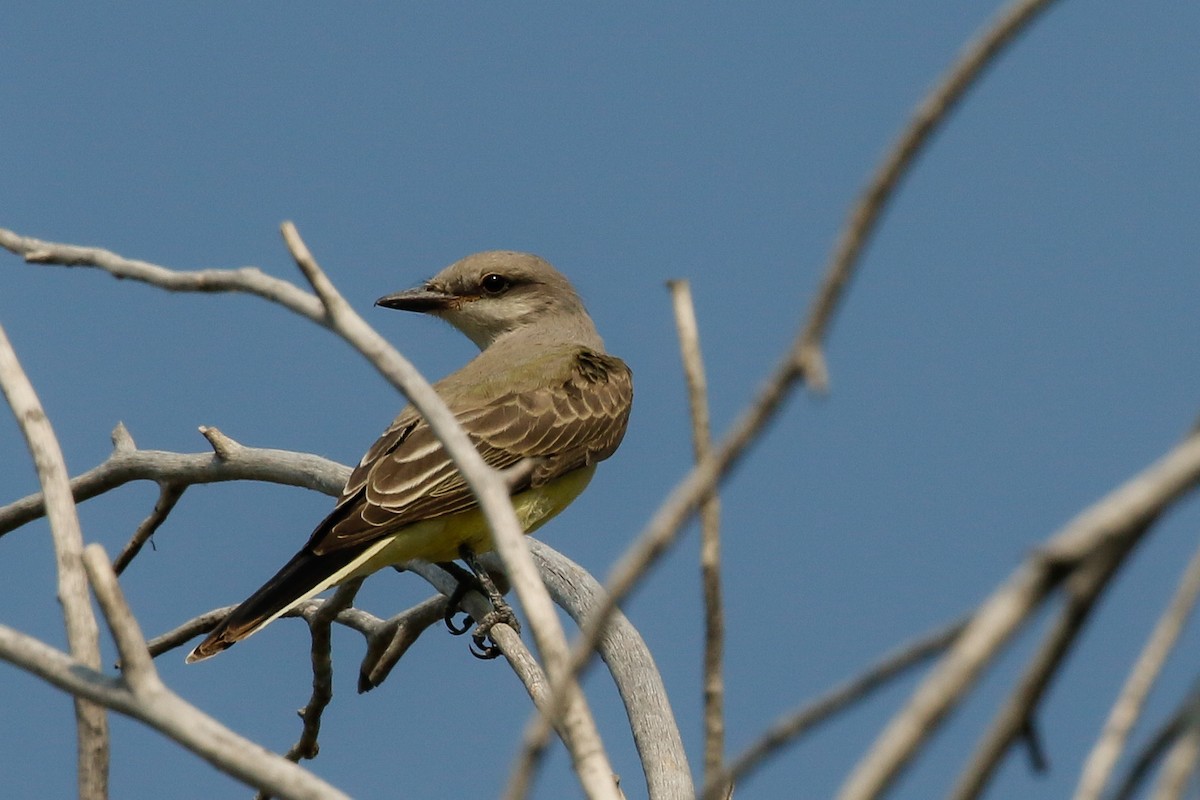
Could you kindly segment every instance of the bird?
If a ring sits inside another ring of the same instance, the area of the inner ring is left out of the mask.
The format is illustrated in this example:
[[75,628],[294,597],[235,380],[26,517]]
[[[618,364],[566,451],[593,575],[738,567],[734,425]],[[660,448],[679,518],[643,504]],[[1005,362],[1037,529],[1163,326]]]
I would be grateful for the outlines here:
[[[546,261],[531,253],[487,251],[460,259],[417,287],[379,298],[376,306],[433,315],[463,332],[480,350],[479,355],[433,385],[488,465],[499,470],[530,463],[510,492],[516,515],[526,533],[534,531],[565,508],[586,488],[599,462],[613,455],[625,435],[633,397],[631,368],[607,351],[594,323],[569,280]],[[331,586],[412,560],[446,562],[493,549],[489,529],[471,491],[425,420],[411,404],[403,409],[354,468],[332,511],[315,528],[304,546],[270,579],[229,614],[186,657],[188,663],[204,660],[247,638],[292,609]]]

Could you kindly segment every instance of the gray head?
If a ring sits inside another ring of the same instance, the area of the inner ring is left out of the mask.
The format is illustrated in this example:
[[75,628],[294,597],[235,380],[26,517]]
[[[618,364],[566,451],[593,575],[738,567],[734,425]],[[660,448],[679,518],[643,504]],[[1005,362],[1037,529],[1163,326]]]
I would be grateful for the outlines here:
[[531,254],[508,251],[488,251],[469,256],[451,265],[418,287],[380,298],[375,304],[386,307],[432,314],[451,323],[483,350],[502,337],[514,334],[573,342],[600,349],[600,340],[579,296],[566,278],[543,259]]

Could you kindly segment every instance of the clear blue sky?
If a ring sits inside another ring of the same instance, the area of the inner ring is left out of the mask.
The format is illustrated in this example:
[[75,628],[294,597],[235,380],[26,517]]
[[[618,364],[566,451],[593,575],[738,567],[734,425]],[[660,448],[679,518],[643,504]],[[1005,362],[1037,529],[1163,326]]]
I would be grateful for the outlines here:
[[[439,322],[370,308],[371,302],[482,248],[528,249],[549,258],[578,284],[610,348],[633,366],[638,394],[627,440],[585,496],[541,535],[602,577],[690,462],[690,439],[665,279],[692,280],[720,432],[744,405],[799,325],[847,207],[912,107],[994,8],[993,3],[765,3],[749,6],[408,5],[34,5],[6,9],[0,68],[0,225],[38,238],[94,245],[180,269],[250,265],[297,280],[276,229],[290,218],[347,297],[432,378],[469,359],[471,345]],[[1193,2],[1138,3],[1064,1],[998,62],[921,159],[872,244],[830,340],[831,395],[796,398],[724,490],[730,751],[739,750],[773,719],[901,642],[972,607],[1050,532],[1175,443],[1200,411],[1200,50],[1200,8]],[[95,273],[33,266],[1,254],[0,318],[38,389],[75,473],[101,462],[119,420],[144,448],[202,451],[197,425],[215,425],[246,444],[303,450],[353,463],[402,402],[353,352],[325,332],[250,297],[170,295]],[[494,796],[506,775],[529,703],[506,667],[470,658],[464,641],[432,630],[375,693],[354,695],[361,641],[345,631],[335,639],[335,691],[314,770],[359,798]],[[193,488],[122,582],[148,634],[247,595],[301,544],[331,501],[300,489],[244,484]],[[1053,768],[1033,777],[1021,752],[1006,761],[994,797],[1060,798],[1069,790],[1113,697],[1198,538],[1200,507],[1194,498],[1161,523],[1106,600],[1038,717]],[[181,652],[160,660],[165,680],[200,707],[277,751],[290,746],[310,687],[304,626],[285,620],[215,661],[184,668]],[[40,682],[0,665],[0,783],[11,797],[67,797],[74,792],[71,704]],[[626,607],[658,658],[695,767],[699,767],[699,595],[694,531]],[[738,798],[828,797],[914,685],[909,680],[792,751],[739,790]],[[247,796],[246,790],[131,721],[114,719],[113,797]],[[62,642],[48,534],[37,524],[0,540],[3,623]],[[899,786],[899,798],[941,796],[1036,640],[1028,631]],[[85,536],[115,552],[154,503],[154,487],[136,484],[82,507]],[[614,694],[596,673],[592,699],[630,798],[644,793]],[[0,418],[0,503],[34,490],[35,480],[11,419]],[[369,582],[362,604],[385,615],[428,595],[418,578],[386,573]],[[1149,704],[1158,721],[1192,679],[1199,636],[1191,629]],[[537,788],[540,799],[577,794],[560,751]]]

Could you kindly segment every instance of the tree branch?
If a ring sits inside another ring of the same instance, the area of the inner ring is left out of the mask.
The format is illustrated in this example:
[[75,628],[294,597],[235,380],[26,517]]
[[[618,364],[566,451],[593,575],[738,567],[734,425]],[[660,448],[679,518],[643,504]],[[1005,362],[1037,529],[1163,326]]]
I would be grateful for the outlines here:
[[186,490],[186,484],[170,483],[161,483],[159,497],[151,513],[137,528],[131,538],[114,561],[113,569],[119,576],[141,550],[144,545],[154,534],[166,519]]
[[444,619],[449,599],[440,593],[401,613],[394,616],[367,634],[367,650],[360,668],[357,690],[360,694],[379,686],[387,677],[392,669],[425,630]]
[[[712,490],[702,497],[699,508],[701,527],[700,558],[704,605],[705,634],[703,660],[704,774],[706,784],[724,771],[725,728],[723,667],[724,625],[720,562],[720,502],[716,491]],[[712,450],[711,427],[707,394],[707,385],[697,323],[689,283],[685,280],[672,280],[667,283],[671,294],[688,395],[694,454],[698,463],[709,457]]]
[[822,696],[789,713],[770,726],[763,735],[732,760],[724,774],[709,777],[703,796],[704,800],[719,800],[727,797],[729,788],[738,785],[787,745],[794,742],[836,714],[867,698],[878,689],[942,652],[955,641],[967,624],[967,619],[960,619],[939,628],[888,653],[863,673],[835,687]]
[[270,276],[255,267],[245,267],[238,269],[208,269],[196,271],[176,271],[144,261],[128,259],[105,249],[49,242],[19,235],[10,230],[0,228],[0,245],[32,264],[95,267],[119,279],[133,280],[174,292],[227,293],[242,293],[257,296],[280,305],[324,327],[329,327],[321,301],[287,281]]
[[164,687],[161,691],[136,693],[122,680],[112,678],[56,649],[4,625],[0,625],[0,658],[72,695],[114,710],[144,723],[241,781],[286,800],[348,800],[347,795],[293,763],[232,732]]
[[1155,800],[1181,800],[1185,797],[1200,756],[1200,726],[1195,719],[1191,719],[1184,727],[1166,754],[1154,795]]
[[1109,547],[1133,546],[1129,539],[1136,539],[1160,513],[1200,482],[1200,435],[1194,432],[1168,454],[1069,522],[1042,550],[1029,558],[981,605],[961,637],[913,695],[906,707],[894,717],[841,789],[841,800],[873,799],[886,790],[944,718],[972,686],[982,670],[1022,624],[1027,621],[1059,582],[1091,554]]
[[[254,480],[301,487],[336,496],[350,474],[349,468],[336,462],[310,454],[283,450],[237,446],[222,456],[212,452],[185,454],[155,450],[138,450],[122,424],[112,434],[117,445],[106,461],[69,481],[71,493],[76,502],[83,502],[134,480],[151,480],[160,484],[187,485],[240,480]],[[0,535],[16,529],[46,514],[43,494],[35,493],[0,508]]]
[[[667,800],[694,796],[694,786],[683,743],[658,669],[642,637],[619,610],[613,617],[597,647],[621,696],[641,762],[650,800]],[[582,627],[602,604],[604,589],[586,570],[539,540],[530,538],[529,544],[544,580],[556,604],[563,609]],[[526,790],[536,765],[526,757],[513,773],[505,796],[512,796]],[[528,726],[526,740],[537,732],[533,726]],[[540,752],[526,748],[524,754],[535,757]]]
[[1022,739],[1027,743],[1034,769],[1045,769],[1045,762],[1036,733],[1034,713],[1050,683],[1075,642],[1111,579],[1146,529],[1147,525],[1116,546],[1100,548],[1085,562],[1071,572],[1065,581],[1066,599],[1056,621],[1044,638],[1009,699],[1004,705],[960,776],[950,796],[954,800],[966,800],[978,797],[983,791],[1011,746]]
[[[46,499],[45,506],[56,556],[59,601],[63,609],[67,638],[72,655],[82,664],[94,668],[100,665],[99,630],[88,598],[87,581],[82,562],[83,541],[76,509],[68,484],[68,474],[59,444],[32,385],[24,372],[4,330],[0,326],[0,385],[25,439]],[[108,795],[109,739],[107,718],[103,708],[83,698],[75,697],[75,708],[78,750],[77,756],[79,797],[83,800],[104,800]]]
[[1163,723],[1137,757],[1121,784],[1113,795],[1113,800],[1130,800],[1155,764],[1162,759],[1172,745],[1200,715],[1200,682],[1194,682],[1192,690],[1167,721]]
[[1075,796],[1076,800],[1098,800],[1108,782],[1129,734],[1142,711],[1146,699],[1190,615],[1200,594],[1200,550],[1196,550],[1185,569],[1170,603],[1156,625],[1114,705],[1102,731],[1082,770]]
[[140,628],[120,589],[116,574],[109,563],[103,547],[98,544],[91,544],[83,552],[83,561],[94,592],[118,650],[124,682],[135,695],[149,695],[163,691],[165,687],[159,678]]

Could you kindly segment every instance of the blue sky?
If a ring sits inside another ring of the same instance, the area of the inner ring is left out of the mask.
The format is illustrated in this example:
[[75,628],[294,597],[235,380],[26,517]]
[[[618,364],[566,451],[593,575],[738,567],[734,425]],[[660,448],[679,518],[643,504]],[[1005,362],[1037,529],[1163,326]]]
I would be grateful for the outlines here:
[[[912,108],[995,6],[936,1],[899,4],[612,5],[37,5],[8,9],[0,65],[0,225],[38,238],[98,246],[179,269],[251,265],[298,281],[276,231],[291,218],[344,295],[432,379],[470,358],[472,345],[439,322],[370,308],[375,297],[413,284],[468,253],[497,248],[537,251],[578,285],[610,348],[633,366],[638,396],[626,443],[579,501],[541,536],[602,577],[690,463],[690,442],[666,279],[692,280],[719,433],[745,404],[800,324],[847,207]],[[730,751],[738,751],[772,720],[897,644],[975,606],[1040,540],[1176,442],[1198,414],[1200,198],[1200,9],[1193,3],[1062,2],[1004,56],[935,139],[886,215],[830,336],[831,395],[795,397],[723,491]],[[214,425],[246,444],[303,450],[354,463],[403,402],[348,348],[322,330],[249,297],[171,295],[90,272],[31,266],[0,254],[0,316],[78,473],[105,459],[118,420],[144,448],[202,451],[197,425]],[[498,793],[529,710],[523,691],[502,665],[472,660],[462,639],[429,632],[375,693],[354,695],[360,640],[345,631],[335,638],[335,691],[314,770],[357,797],[449,797]],[[249,594],[302,543],[331,500],[293,488],[232,484],[192,488],[122,582],[148,634]],[[1162,520],[1103,603],[1038,717],[1052,770],[1034,777],[1019,751],[1006,761],[991,797],[1060,797],[1068,792],[1124,676],[1196,543],[1200,506],[1192,498]],[[184,668],[181,653],[159,660],[165,680],[191,701],[269,748],[289,747],[310,687],[304,626],[285,620],[215,661]],[[694,531],[626,606],[658,658],[693,764],[699,768],[699,594]],[[38,681],[0,665],[0,782],[20,797],[70,796],[74,745],[70,702]],[[907,680],[789,752],[738,790],[741,798],[828,797],[914,685]],[[113,797],[245,796],[245,789],[135,723],[114,718]],[[1044,615],[1015,644],[897,788],[898,798],[943,795],[1050,618]],[[5,623],[62,643],[48,535],[40,523],[0,539]],[[82,507],[85,537],[116,552],[153,504],[155,488],[135,484]],[[615,695],[597,671],[588,686],[629,797],[644,796]],[[0,503],[36,486],[13,422],[0,420]],[[428,596],[419,578],[387,573],[367,583],[362,605],[383,615]],[[1190,629],[1150,701],[1149,719],[1160,720],[1195,676],[1188,658],[1200,641]],[[576,786],[559,751],[536,788],[541,799],[576,795]]]

